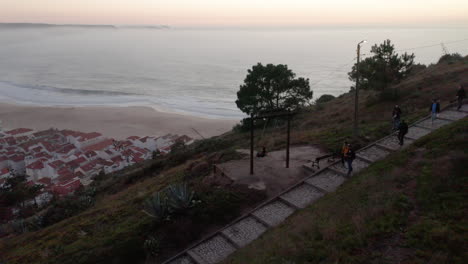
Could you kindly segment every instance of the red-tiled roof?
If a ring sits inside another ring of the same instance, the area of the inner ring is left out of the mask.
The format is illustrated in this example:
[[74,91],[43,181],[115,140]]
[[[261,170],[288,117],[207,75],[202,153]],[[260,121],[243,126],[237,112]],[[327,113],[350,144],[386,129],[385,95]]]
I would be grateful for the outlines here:
[[74,145],[70,144],[66,144],[64,145],[63,145],[61,149],[58,151],[57,152],[57,153],[62,154],[66,154],[73,150],[77,149],[76,148]]
[[39,160],[37,161],[33,163],[32,163],[25,168],[36,170],[37,169],[43,169],[44,167],[43,163],[41,163],[43,162]]
[[84,133],[76,131],[68,130],[63,130],[59,132],[65,137],[69,136],[78,137],[84,134]]
[[79,179],[77,179],[66,183],[63,185],[58,185],[54,186],[53,191],[58,194],[61,195],[66,195],[75,191],[81,186],[81,183]]
[[101,151],[105,149],[113,144],[113,140],[112,139],[109,139],[102,141],[98,143],[88,146],[83,148],[83,150],[88,151]]
[[72,172],[67,169],[60,172],[58,177],[57,180],[60,184],[68,182],[72,180],[76,177]]
[[37,181],[38,184],[41,184],[45,186],[46,187],[50,186],[52,183],[52,182],[51,178],[47,177],[43,178],[42,178]]
[[83,158],[82,156],[78,158],[66,163],[68,166],[73,167],[78,167],[82,164],[87,161],[84,157]]
[[47,129],[49,130],[45,130],[33,133],[34,137],[42,137],[51,136],[55,134],[55,131],[52,129]]
[[7,168],[2,168],[4,169],[0,170],[0,175],[4,175],[8,173],[9,173],[9,169]]
[[85,156],[89,158],[92,157],[96,156],[98,154],[94,151],[87,151],[86,153],[85,151]]
[[21,137],[17,137],[16,140],[18,142],[23,142],[28,140],[29,138],[26,136],[19,136]]
[[16,135],[25,133],[33,131],[32,129],[24,128],[16,128],[18,129],[9,130],[11,131],[7,131],[4,133],[11,135]]
[[35,152],[40,152],[42,150],[42,146],[39,146],[34,148],[31,150]]
[[77,141],[82,142],[92,139],[102,136],[103,135],[97,132],[92,132],[90,133],[82,134],[79,140]]
[[55,161],[47,163],[50,164],[48,165],[55,169],[57,169],[65,164],[64,162],[60,160],[57,160]]
[[17,162],[24,161],[24,156],[22,155],[15,155],[9,159],[12,161]]
[[98,159],[97,162],[99,164],[105,166],[112,166],[114,163],[111,161],[106,160],[102,159]]
[[92,161],[80,167],[84,172],[88,172],[92,170],[96,165],[96,161]]
[[123,161],[123,159],[120,155],[112,158],[110,159],[115,163],[117,163]]

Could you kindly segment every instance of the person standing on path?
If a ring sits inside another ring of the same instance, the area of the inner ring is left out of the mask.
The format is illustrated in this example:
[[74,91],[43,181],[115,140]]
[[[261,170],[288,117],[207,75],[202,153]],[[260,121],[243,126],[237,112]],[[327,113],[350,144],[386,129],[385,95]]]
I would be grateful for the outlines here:
[[346,141],[345,140],[341,151],[341,161],[344,168],[345,166],[345,156],[348,151],[349,147],[348,149],[348,142]]
[[353,170],[352,163],[354,161],[355,157],[355,153],[351,145],[352,144],[348,144],[348,149],[345,156],[346,164],[347,162],[348,168],[347,176],[348,178],[351,174]]
[[437,99],[433,99],[430,107],[431,117],[432,125],[437,116],[437,115],[440,111],[440,104]]
[[400,121],[402,112],[399,106],[400,105],[395,105],[395,106],[392,112],[393,124],[393,130],[397,130],[399,126]]
[[461,109],[463,102],[464,98],[465,100],[466,94],[464,88],[460,83],[459,88],[456,95],[458,103],[457,111],[459,111]]
[[404,142],[404,136],[407,134],[408,130],[408,126],[404,120],[402,120],[402,121],[399,125],[399,129],[398,127],[399,133],[398,132],[399,145],[402,146],[403,146]]

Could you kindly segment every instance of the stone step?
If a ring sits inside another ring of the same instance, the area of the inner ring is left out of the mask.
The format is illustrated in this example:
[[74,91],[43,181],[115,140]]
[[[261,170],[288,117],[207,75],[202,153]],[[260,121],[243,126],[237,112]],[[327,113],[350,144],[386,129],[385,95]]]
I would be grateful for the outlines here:
[[220,235],[215,235],[215,236],[199,244],[193,248],[187,251],[187,254],[192,258],[199,264],[211,264],[218,263],[236,250],[235,246],[233,245],[226,239]]
[[257,238],[267,230],[267,226],[266,226],[254,218],[250,216],[240,220],[240,221],[228,227],[221,232],[232,241],[239,247],[243,247],[251,242]]
[[295,209],[282,202],[278,200],[275,200],[267,204],[251,213],[254,217],[259,219],[261,222],[265,223],[269,226],[275,226],[279,224],[283,221],[295,211]]
[[308,184],[302,184],[290,190],[286,193],[282,195],[281,196],[280,198],[284,199],[284,200],[298,208],[305,208],[319,198],[324,195],[324,193],[316,188]]
[[361,157],[361,156],[368,160],[372,162],[385,158],[386,156],[390,154],[390,152],[381,148],[380,148],[377,146],[374,145],[370,147],[357,152],[357,155]]
[[324,190],[328,192],[332,192],[336,190],[346,179],[346,178],[332,171],[332,170],[327,169],[316,175],[305,180],[305,182],[312,185]]
[[[464,104],[464,106],[463,104],[460,110],[463,111],[468,114],[468,104]],[[453,109],[453,111],[457,111],[455,106]]]
[[199,264],[195,262],[188,256],[188,255],[183,255],[167,263],[170,264]]
[[429,129],[416,126],[413,126],[409,128],[408,132],[405,136],[405,137],[416,140],[430,133],[432,131]]
[[[355,174],[362,170],[363,169],[369,166],[369,163],[363,160],[358,157],[352,162],[353,172],[351,173]],[[348,171],[347,167],[345,167],[340,163],[335,163],[337,164],[333,165],[330,167],[329,168],[342,174],[342,175],[346,175]]]
[[452,122],[444,119],[435,119],[433,123],[430,117],[416,124],[417,126],[426,128],[431,129],[437,129],[441,127],[451,123]]
[[468,114],[464,112],[460,111],[457,111],[447,110],[438,114],[438,117],[445,119],[451,120],[455,121],[463,118],[467,116]]
[[412,139],[406,138],[404,141],[404,142],[403,146],[400,146],[399,143],[398,139],[396,135],[392,135],[392,136],[386,138],[382,140],[377,142],[376,145],[389,150],[394,151],[401,149],[403,147],[405,147],[413,143],[415,141]]

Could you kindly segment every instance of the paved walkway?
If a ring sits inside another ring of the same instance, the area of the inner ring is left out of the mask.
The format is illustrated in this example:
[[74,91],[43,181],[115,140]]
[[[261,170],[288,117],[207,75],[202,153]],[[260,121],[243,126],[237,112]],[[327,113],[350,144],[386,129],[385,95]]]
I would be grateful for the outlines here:
[[[339,161],[317,172],[270,200],[264,203],[224,228],[203,239],[167,261],[163,264],[206,264],[217,263],[223,260],[232,253],[250,243],[270,228],[279,224],[296,211],[309,205],[327,193],[335,191],[346,179],[346,170]],[[426,118],[417,122],[411,126],[405,140],[404,148],[416,140],[428,134],[433,130],[468,116],[468,105],[464,104],[461,111],[456,111],[454,107],[448,108],[439,114],[438,118],[433,124],[430,118]],[[391,153],[400,149],[396,135],[392,134],[358,151],[356,159],[353,164],[355,174],[376,161],[384,158]]]

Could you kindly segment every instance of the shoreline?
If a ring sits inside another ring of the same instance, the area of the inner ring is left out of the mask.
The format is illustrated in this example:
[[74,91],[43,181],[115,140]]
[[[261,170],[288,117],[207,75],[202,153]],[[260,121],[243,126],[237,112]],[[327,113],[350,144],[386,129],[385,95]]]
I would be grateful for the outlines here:
[[227,119],[204,118],[181,114],[158,111],[151,107],[146,106],[40,106],[0,102],[0,118],[3,130],[13,129],[22,127],[38,130],[42,130],[50,128],[69,129],[84,132],[97,132],[102,133],[105,137],[109,137],[117,139],[122,139],[132,136],[162,136],[168,134],[173,134],[186,135],[196,139],[202,138],[193,130],[195,129],[205,138],[222,134],[231,130],[234,125],[240,121]]

